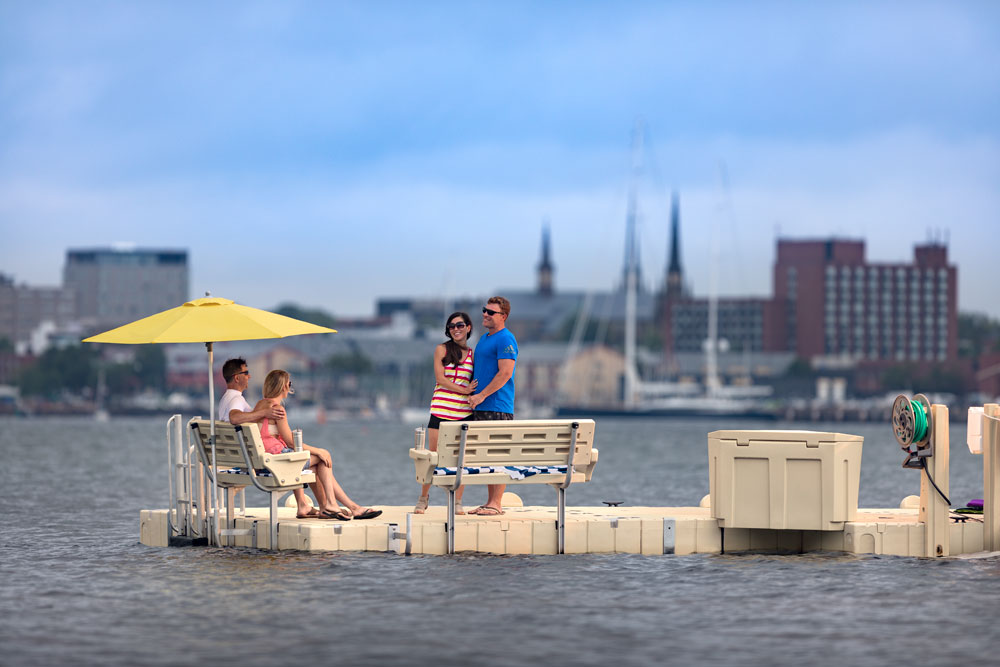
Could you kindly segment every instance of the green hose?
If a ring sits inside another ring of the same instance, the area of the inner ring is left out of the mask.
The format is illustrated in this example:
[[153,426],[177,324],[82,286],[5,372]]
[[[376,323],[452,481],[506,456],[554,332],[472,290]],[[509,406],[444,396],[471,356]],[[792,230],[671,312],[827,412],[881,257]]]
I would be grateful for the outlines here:
[[914,416],[914,434],[913,441],[918,442],[922,441],[926,435],[928,426],[927,416],[925,412],[924,407],[921,403],[911,400],[910,403]]

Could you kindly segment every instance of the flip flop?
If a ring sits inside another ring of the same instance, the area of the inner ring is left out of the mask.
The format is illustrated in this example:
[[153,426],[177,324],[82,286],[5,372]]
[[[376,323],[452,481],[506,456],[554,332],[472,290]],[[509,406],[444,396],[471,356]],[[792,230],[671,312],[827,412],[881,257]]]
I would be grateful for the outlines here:
[[317,518],[325,520],[332,520],[349,521],[352,517],[348,515],[341,512],[330,512],[325,510],[321,510],[320,514]]
[[381,510],[377,510],[370,508],[363,508],[362,511],[354,516],[354,520],[362,520],[375,518],[379,516],[383,513]]
[[479,516],[497,516],[505,514],[503,510],[488,506],[481,506],[475,513]]
[[299,519],[320,518],[321,512],[317,508],[313,507],[305,514],[303,515],[296,514],[296,518]]

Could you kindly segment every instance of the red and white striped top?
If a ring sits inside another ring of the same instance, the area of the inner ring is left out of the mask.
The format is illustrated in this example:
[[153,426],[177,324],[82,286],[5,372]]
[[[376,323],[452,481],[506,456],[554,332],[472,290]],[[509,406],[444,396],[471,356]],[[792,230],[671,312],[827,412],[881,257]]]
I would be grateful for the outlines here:
[[[436,384],[433,392],[430,409],[431,414],[445,420],[454,421],[461,420],[471,415],[472,410],[469,406],[467,395],[456,392]],[[473,371],[473,352],[470,347],[462,363],[456,365],[444,365],[445,377],[460,386],[468,386],[471,382]]]

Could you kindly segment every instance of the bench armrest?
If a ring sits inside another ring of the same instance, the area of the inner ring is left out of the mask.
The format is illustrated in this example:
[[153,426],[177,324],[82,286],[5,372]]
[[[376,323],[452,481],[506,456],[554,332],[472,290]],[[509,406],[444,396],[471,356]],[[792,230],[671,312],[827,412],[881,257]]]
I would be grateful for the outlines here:
[[583,464],[577,463],[574,467],[578,472],[582,472],[585,476],[585,481],[590,481],[597,463],[599,455],[599,452],[596,448],[591,450],[590,462],[583,462]]
[[433,472],[438,460],[438,453],[427,449],[420,449],[412,448],[408,450],[410,458],[414,460],[416,479],[417,482],[422,484],[431,483],[433,479]]

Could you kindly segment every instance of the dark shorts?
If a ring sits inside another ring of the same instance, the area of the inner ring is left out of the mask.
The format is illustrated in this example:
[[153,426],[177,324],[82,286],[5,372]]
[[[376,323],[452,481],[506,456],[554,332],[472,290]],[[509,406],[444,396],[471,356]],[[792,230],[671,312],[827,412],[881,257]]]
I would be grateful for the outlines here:
[[470,420],[474,417],[465,418],[460,420],[452,420],[444,419],[435,415],[431,415],[427,427],[429,429],[433,429],[437,430],[442,422],[455,421],[461,421]]
[[493,411],[485,411],[475,410],[469,419],[473,421],[489,421],[514,420],[514,416],[513,413],[509,413]]

